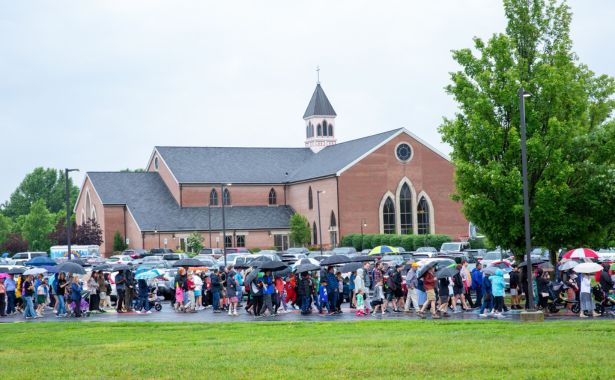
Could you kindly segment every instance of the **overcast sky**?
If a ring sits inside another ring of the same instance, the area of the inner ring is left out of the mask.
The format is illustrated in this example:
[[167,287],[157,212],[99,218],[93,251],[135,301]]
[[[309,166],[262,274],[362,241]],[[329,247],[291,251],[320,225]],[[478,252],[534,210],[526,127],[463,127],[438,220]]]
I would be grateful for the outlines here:
[[[447,154],[451,149],[442,143],[436,130],[443,117],[455,113],[455,105],[442,89],[449,81],[448,73],[457,69],[449,51],[470,46],[473,35],[488,38],[492,33],[504,31],[505,22],[500,0],[353,1],[56,1],[0,0],[0,126],[2,141],[0,152],[0,202],[6,200],[27,172],[38,166],[79,168],[82,172],[73,177],[80,185],[84,172],[144,167],[154,145],[302,147],[304,139],[303,113],[316,83],[315,67],[320,64],[321,82],[338,115],[336,137],[342,141],[401,127],[407,128]],[[615,2],[604,0],[570,0],[574,14],[572,32],[576,53],[594,72],[615,75],[613,40],[615,33]]]

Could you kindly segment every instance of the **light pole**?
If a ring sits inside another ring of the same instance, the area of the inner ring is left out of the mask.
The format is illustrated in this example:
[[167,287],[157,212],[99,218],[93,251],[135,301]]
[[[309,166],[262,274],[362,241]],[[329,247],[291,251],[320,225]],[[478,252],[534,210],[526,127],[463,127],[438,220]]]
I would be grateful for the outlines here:
[[[226,236],[225,215],[225,206],[226,200],[224,192],[224,184],[220,184],[221,191],[222,205],[222,222],[223,242],[223,246],[224,264],[225,268],[227,266],[227,262],[226,241]],[[225,186],[229,187],[233,184],[229,183]]]
[[323,253],[323,249],[322,234],[321,221],[320,206],[320,202],[319,200],[321,192],[323,195],[326,191],[317,190],[317,203],[318,219],[319,239],[321,256]]
[[211,230],[211,200],[210,203],[208,205],[208,224],[209,242],[209,248],[212,248],[212,242],[211,237],[212,239]]
[[367,220],[363,219],[361,221],[361,235],[363,239],[364,232],[364,228],[367,227],[366,221]]
[[529,199],[527,167],[526,134],[525,111],[525,98],[532,95],[520,87],[518,93],[520,104],[520,123],[521,145],[523,191],[524,211],[525,241],[526,264],[528,288],[527,296],[528,300],[529,310],[534,311],[533,288],[531,253],[531,242],[529,208]]
[[71,225],[70,220],[71,216],[70,205],[70,200],[69,177],[69,173],[75,171],[79,171],[79,169],[71,169],[65,168],[65,191],[66,213],[66,223],[67,245],[67,255],[68,259],[71,259]]

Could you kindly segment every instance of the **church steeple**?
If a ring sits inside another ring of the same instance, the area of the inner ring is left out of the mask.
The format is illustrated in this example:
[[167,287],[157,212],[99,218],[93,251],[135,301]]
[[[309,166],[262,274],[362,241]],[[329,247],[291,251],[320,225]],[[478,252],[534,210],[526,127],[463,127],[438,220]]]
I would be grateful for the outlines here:
[[319,82],[318,82],[310,101],[303,116],[306,124],[306,135],[305,146],[310,148],[316,152],[327,146],[336,144],[335,133],[335,122],[336,114],[333,108]]

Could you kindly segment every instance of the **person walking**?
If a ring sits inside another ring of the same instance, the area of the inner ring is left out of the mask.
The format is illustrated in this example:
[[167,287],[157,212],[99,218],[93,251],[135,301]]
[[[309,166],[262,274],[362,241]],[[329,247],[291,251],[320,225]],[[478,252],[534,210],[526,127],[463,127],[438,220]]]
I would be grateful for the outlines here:
[[338,280],[334,272],[334,267],[329,265],[326,275],[325,280],[327,284],[327,289],[329,304],[329,313],[337,313],[337,309],[338,289],[339,285],[338,284]]
[[67,282],[65,273],[61,272],[57,275],[56,285],[58,301],[58,305],[56,311],[56,317],[66,317],[67,315],[66,307],[65,302],[65,298]]
[[[296,277],[294,273],[289,274],[289,280],[287,281],[285,286],[286,296],[285,303],[290,303],[291,307],[296,310],[297,308],[297,291],[296,293],[297,284]],[[298,303],[301,304],[301,301]]]
[[501,269],[497,269],[494,276],[490,276],[492,292],[494,300],[494,305],[495,315],[497,318],[501,318],[504,305],[504,301],[505,283],[503,277],[503,272]]
[[220,293],[221,285],[219,275],[219,269],[215,268],[213,273],[210,276],[211,285],[210,289],[212,294],[213,313],[221,313],[220,306]]
[[476,264],[476,266],[471,273],[471,286],[474,291],[476,295],[476,298],[473,305],[477,307],[480,306],[482,307],[482,300],[483,292],[482,288],[483,280],[482,265],[480,262]]
[[39,317],[42,317],[46,303],[49,291],[48,282],[47,278],[44,278],[38,285],[36,290],[37,298],[37,305],[36,312]]
[[33,281],[33,276],[29,275],[30,276],[26,276],[25,280],[23,283],[23,289],[22,293],[25,303],[25,308],[24,315],[25,319],[39,318],[35,312],[33,302],[33,298],[35,294],[34,282]]
[[596,313],[595,311],[591,293],[591,278],[589,274],[581,274],[580,299],[580,304],[581,308],[580,315],[581,318],[586,318],[589,316],[585,313],[590,314],[594,317],[598,317],[600,314]]
[[493,301],[492,288],[489,274],[484,274],[482,277],[481,292],[482,290],[482,303],[479,314],[479,317],[487,317],[487,312],[492,312],[493,306]]
[[[472,284],[472,276],[471,272],[467,268],[468,264],[467,260],[463,259],[461,264],[461,268],[458,268],[460,272],[460,276],[462,281],[462,288],[463,290],[460,296],[458,297],[461,301],[463,311],[467,310],[472,309],[476,306],[473,302],[470,289]],[[452,305],[456,308],[456,304]]]
[[449,317],[448,310],[449,300],[450,294],[449,289],[450,281],[448,277],[443,277],[438,280],[438,292],[440,304],[439,309],[440,316],[445,317]]
[[9,274],[9,275],[5,280],[4,284],[6,289],[7,299],[7,307],[6,314],[10,316],[16,313],[15,307],[16,305],[16,285],[13,274]]
[[145,314],[151,314],[150,308],[149,295],[149,287],[145,279],[138,279],[137,282],[139,304],[142,310],[137,313]]
[[97,310],[104,313],[105,312],[104,307],[107,297],[107,284],[105,278],[105,277],[102,271],[98,271],[97,276],[97,277],[99,300],[98,304],[96,306],[96,310]]
[[461,310],[463,311],[468,310],[464,304],[465,299],[464,295],[465,287],[464,281],[462,277],[463,269],[463,265],[457,264],[456,268],[459,272],[452,277],[453,285],[453,293],[452,304],[453,312],[458,313],[457,305],[457,301],[461,301]]
[[4,284],[4,278],[0,278],[0,317],[4,317],[7,315],[6,312],[6,287]]
[[238,304],[237,290],[239,287],[238,282],[237,284],[236,274],[232,265],[229,265],[227,269],[227,279],[226,286],[227,284],[226,294],[228,299],[229,305],[228,315],[233,316],[237,316],[238,314],[237,310]]
[[384,311],[382,307],[384,300],[384,295],[382,282],[379,282],[375,284],[374,288],[374,292],[371,303],[370,304],[372,308],[372,312],[371,315],[376,315],[376,314],[379,308],[380,310],[382,315],[385,315]]
[[192,276],[192,280],[194,284],[195,308],[196,311],[199,311],[203,309],[203,281],[201,277],[201,273],[200,271],[196,271]]
[[549,285],[549,280],[548,273],[543,271],[541,268],[538,268],[536,276],[536,283],[539,302],[539,306],[543,311],[543,313],[548,314]]
[[350,306],[351,309],[356,309],[356,293],[358,293],[358,290],[354,290],[356,289],[355,285],[355,281],[357,276],[357,272],[355,271],[354,270],[351,274],[349,278],[349,290],[351,299]]
[[90,292],[89,311],[98,311],[100,303],[98,278],[98,272],[93,271],[87,283],[88,288]]
[[[300,300],[301,308],[301,315],[307,315],[311,313],[310,302],[312,295],[312,285],[311,280],[307,272],[301,273],[301,278],[299,282],[297,294]],[[321,285],[321,290],[323,287]]]
[[425,310],[430,306],[433,319],[440,319],[439,315],[437,314],[436,303],[435,289],[436,285],[435,271],[434,267],[430,267],[427,271],[423,277],[423,284],[427,298],[427,299],[420,311],[418,313],[421,318],[425,318]]
[[272,298],[274,291],[274,287],[273,283],[272,272],[268,270],[265,274],[262,279],[263,285],[263,309],[260,313],[264,316],[266,311],[269,311],[269,316],[276,316],[276,315],[273,309]]
[[512,270],[509,275],[510,277],[509,282],[509,286],[511,298],[511,310],[517,310],[521,309],[519,296],[520,290],[520,286],[519,269],[516,263],[512,265]]
[[81,302],[82,296],[81,298],[82,287],[79,281],[78,275],[74,274],[71,284],[71,297],[72,301],[75,305],[74,312],[74,316],[78,318],[82,316],[81,306]]
[[325,306],[329,315],[333,314],[333,310],[329,309],[329,304],[327,287],[327,283],[326,279],[322,279],[320,283],[318,300],[319,310],[319,314],[323,314],[323,310]]
[[[406,301],[404,307],[404,312],[409,313],[412,311],[419,311],[418,304],[418,294],[417,289],[418,283],[418,279],[416,274],[416,270],[418,266],[416,262],[412,262],[410,270],[406,273],[406,282],[407,292]],[[412,304],[412,310],[410,309]]]
[[117,313],[123,313],[125,299],[126,279],[124,271],[120,271],[116,274],[115,279],[117,296],[116,309]]

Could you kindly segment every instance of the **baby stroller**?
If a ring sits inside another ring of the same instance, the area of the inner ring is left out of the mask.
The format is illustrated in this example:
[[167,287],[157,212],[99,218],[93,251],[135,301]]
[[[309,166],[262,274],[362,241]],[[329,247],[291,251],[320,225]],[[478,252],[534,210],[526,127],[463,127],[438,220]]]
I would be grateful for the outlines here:
[[[90,291],[84,289],[81,293],[81,299],[80,304],[81,316],[90,317],[89,304],[88,300],[90,296]],[[74,301],[72,301],[69,305],[71,311],[70,316],[75,317],[76,317],[75,312],[76,305]]]
[[[150,292],[148,298],[147,302],[149,303],[149,309],[154,309],[154,310],[159,312],[162,308],[161,299],[163,297],[159,297],[154,293],[156,292]],[[141,301],[138,298],[133,300],[133,309],[137,311],[140,311],[145,308]]]
[[[592,288],[592,293],[594,297],[595,301],[595,312],[602,315],[606,312],[607,308],[611,308],[611,310],[615,305],[615,299],[613,295],[606,294],[599,284],[598,284]],[[615,314],[612,309],[610,313],[615,316]]]
[[563,282],[551,282],[549,288],[549,298],[548,309],[550,313],[557,313],[560,309],[564,309],[572,304],[571,311],[576,314],[580,312],[580,304],[578,299],[573,301],[568,300],[566,290]]

